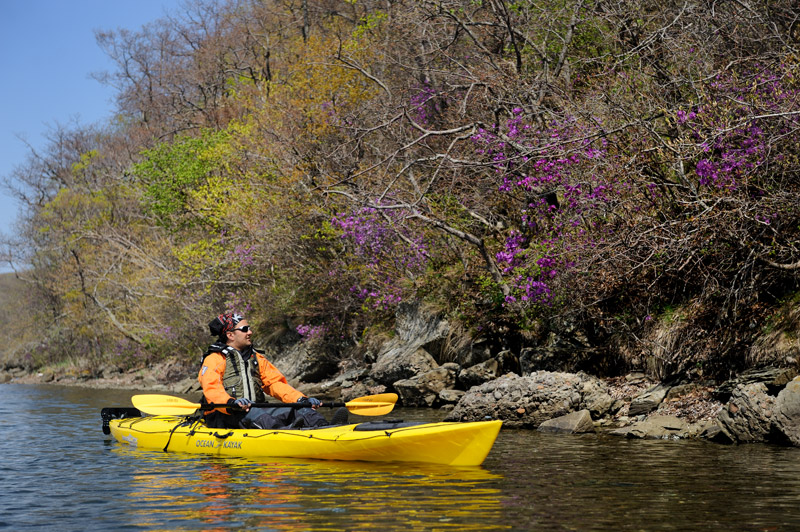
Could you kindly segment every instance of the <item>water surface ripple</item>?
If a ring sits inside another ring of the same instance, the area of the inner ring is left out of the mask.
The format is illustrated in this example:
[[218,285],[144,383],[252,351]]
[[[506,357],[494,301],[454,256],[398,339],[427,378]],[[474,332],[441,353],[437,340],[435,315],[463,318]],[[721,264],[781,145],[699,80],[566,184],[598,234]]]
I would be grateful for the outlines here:
[[[130,406],[130,396],[139,392],[70,387],[0,384],[0,488],[4,494],[0,530],[219,530],[318,531],[605,530],[795,530],[800,528],[800,449],[760,445],[730,447],[698,442],[633,441],[603,436],[559,436],[504,429],[483,466],[470,468],[400,464],[221,458],[138,450],[110,440],[101,433],[100,408],[107,406]],[[441,420],[442,413],[399,408],[391,418]]]

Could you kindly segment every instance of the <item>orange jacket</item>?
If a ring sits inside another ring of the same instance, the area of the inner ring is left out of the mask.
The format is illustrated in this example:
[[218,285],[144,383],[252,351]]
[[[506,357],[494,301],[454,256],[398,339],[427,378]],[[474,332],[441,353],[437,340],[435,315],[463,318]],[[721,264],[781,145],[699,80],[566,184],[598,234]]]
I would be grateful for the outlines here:
[[[222,381],[226,366],[226,357],[219,351],[206,356],[198,375],[198,379],[202,387],[205,398],[210,403],[223,404],[232,398],[225,390]],[[286,403],[296,402],[305,395],[289,385],[284,375],[260,353],[254,353],[258,360],[259,372],[263,384],[262,388],[266,394]],[[220,412],[227,414],[226,409],[218,408]]]

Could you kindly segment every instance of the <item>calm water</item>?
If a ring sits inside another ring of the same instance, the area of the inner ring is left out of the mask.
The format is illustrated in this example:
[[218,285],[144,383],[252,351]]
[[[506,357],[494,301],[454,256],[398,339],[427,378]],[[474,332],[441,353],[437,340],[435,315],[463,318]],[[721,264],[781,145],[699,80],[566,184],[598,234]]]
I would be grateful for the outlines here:
[[[3,494],[0,530],[312,530],[316,531],[607,530],[724,530],[763,531],[800,529],[800,449],[756,445],[731,447],[695,442],[632,441],[598,436],[557,436],[504,429],[483,467],[473,468],[394,464],[226,459],[141,451],[110,441],[101,432],[100,408],[108,406],[130,406],[128,391],[6,384],[0,386],[0,490]],[[439,420],[440,414],[424,410],[396,410],[392,418]]]

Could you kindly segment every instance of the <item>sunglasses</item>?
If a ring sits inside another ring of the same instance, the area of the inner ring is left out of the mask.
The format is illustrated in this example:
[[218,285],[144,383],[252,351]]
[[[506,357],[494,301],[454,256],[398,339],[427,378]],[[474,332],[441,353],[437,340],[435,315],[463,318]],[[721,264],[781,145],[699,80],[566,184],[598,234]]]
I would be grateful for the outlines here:
[[249,332],[251,328],[250,327],[249,325],[238,328],[231,329],[234,331],[240,331],[244,333],[245,333]]

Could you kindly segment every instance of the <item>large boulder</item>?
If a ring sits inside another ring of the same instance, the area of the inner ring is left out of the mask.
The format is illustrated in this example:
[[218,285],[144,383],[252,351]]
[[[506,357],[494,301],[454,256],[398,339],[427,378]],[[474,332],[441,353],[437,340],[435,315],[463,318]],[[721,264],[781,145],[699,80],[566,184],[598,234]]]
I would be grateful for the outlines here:
[[461,370],[458,374],[457,378],[460,385],[465,389],[473,387],[495,379],[499,376],[501,370],[499,361],[496,359],[490,359]]
[[466,392],[461,390],[451,389],[444,389],[439,393],[438,400],[442,405],[453,405],[457,404]]
[[393,339],[385,345],[371,369],[368,376],[378,383],[389,387],[399,380],[409,379],[417,375],[426,373],[438,368],[439,364],[426,350],[421,347],[406,343],[398,339]]
[[769,367],[765,368],[757,368],[746,371],[734,378],[727,381],[716,388],[713,393],[714,397],[723,402],[727,402],[737,387],[757,383],[763,383],[766,387],[768,393],[774,396],[778,394],[798,373],[795,368],[784,368]]
[[646,415],[658,408],[670,390],[670,386],[662,384],[657,384],[639,395],[633,398],[629,407],[629,416],[633,416]]
[[600,379],[589,378],[584,381],[582,390],[583,402],[586,408],[590,413],[593,419],[599,419],[617,412],[623,406],[624,402],[615,398],[611,395],[607,384]]
[[289,345],[280,352],[267,352],[267,357],[284,375],[289,380],[295,382],[318,382],[338,372],[338,355],[331,351],[330,347],[322,342],[313,340],[311,341],[300,341]]
[[345,388],[340,388],[340,400],[345,402],[367,395],[381,394],[387,392],[387,387],[377,383],[370,378],[368,378],[362,381],[354,383],[352,386]]
[[429,407],[438,405],[440,393],[447,389],[451,389],[455,383],[458,365],[454,363],[446,363],[440,367],[408,379],[399,380],[394,383],[394,388],[398,394],[403,406],[422,407]]
[[536,429],[541,432],[577,434],[591,433],[595,432],[594,426],[590,412],[585,409],[545,421]]
[[[442,354],[448,356],[453,361],[459,364],[463,367],[470,367],[480,363],[491,359],[491,346],[489,340],[483,337],[472,339],[469,335],[465,334],[455,341],[451,340],[447,342],[446,349],[442,349]],[[456,333],[451,332],[451,337]]]
[[776,410],[775,425],[779,432],[794,446],[800,446],[800,377],[795,377],[777,396],[775,404]]
[[540,371],[524,377],[513,374],[507,374],[495,380],[471,388],[448,415],[446,420],[455,421],[473,421],[488,418],[504,420],[506,426],[520,428],[536,428],[544,421],[586,408],[584,389],[587,382],[595,379],[584,374],[578,374]]
[[683,439],[697,434],[702,430],[703,426],[690,424],[683,419],[673,416],[657,415],[653,415],[641,421],[628,426],[611,431],[612,435],[619,435],[634,439]]
[[761,382],[751,384],[740,385],[735,388],[725,409],[719,414],[717,421],[720,428],[731,441],[740,443],[769,441],[772,434],[776,411],[775,397],[769,395],[767,385]]

